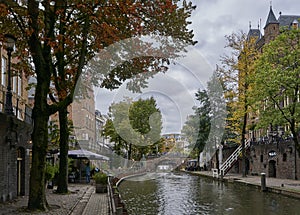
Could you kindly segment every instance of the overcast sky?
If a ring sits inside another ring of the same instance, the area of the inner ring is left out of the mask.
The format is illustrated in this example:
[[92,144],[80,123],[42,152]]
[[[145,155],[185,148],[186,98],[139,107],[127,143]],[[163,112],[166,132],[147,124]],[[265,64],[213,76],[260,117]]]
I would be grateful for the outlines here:
[[[150,80],[149,87],[145,89],[142,94],[132,94],[126,90],[125,84],[118,89],[112,92],[104,89],[95,89],[96,108],[106,115],[110,103],[122,100],[123,96],[130,96],[136,99],[154,96],[163,115],[163,133],[179,133],[188,114],[193,113],[192,108],[196,103],[194,93],[199,89],[205,88],[206,83],[209,79],[214,69],[216,64],[219,64],[219,58],[227,51],[224,49],[225,43],[225,35],[230,35],[231,33],[241,31],[248,32],[250,21],[252,28],[257,28],[260,22],[262,30],[265,25],[266,19],[268,15],[270,7],[270,1],[266,0],[193,0],[197,7],[192,16],[192,23],[191,28],[194,30],[195,38],[198,42],[196,46],[190,49],[186,58],[176,61],[176,66],[172,66],[167,73],[158,75],[152,80]],[[285,15],[300,15],[299,0],[272,0],[272,7],[276,17],[278,18],[280,12]]]

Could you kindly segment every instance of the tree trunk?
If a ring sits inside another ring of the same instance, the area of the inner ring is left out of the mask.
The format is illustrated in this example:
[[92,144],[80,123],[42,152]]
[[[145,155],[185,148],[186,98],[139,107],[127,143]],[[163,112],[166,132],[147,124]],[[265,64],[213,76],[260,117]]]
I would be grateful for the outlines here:
[[297,171],[297,153],[300,154],[300,148],[298,140],[297,133],[295,128],[295,124],[294,120],[291,124],[291,131],[293,135],[293,141],[295,145],[294,154],[294,179],[297,180],[298,180]]
[[[247,111],[245,111],[243,119],[242,136],[241,140],[242,148],[242,177],[246,177],[246,157],[245,140],[246,140],[245,136],[246,132],[247,116]],[[247,107],[244,108],[247,110]]]
[[28,0],[29,22],[31,32],[28,43],[35,68],[37,81],[35,92],[33,113],[32,117],[34,125],[32,136],[32,164],[30,172],[30,185],[28,205],[28,209],[32,211],[37,210],[41,210],[43,211],[48,209],[48,205],[45,193],[45,174],[46,158],[48,142],[48,131],[49,109],[47,102],[47,96],[49,91],[50,81],[50,68],[49,62],[51,62],[51,58],[50,56],[51,50],[50,46],[42,46],[39,40],[39,19],[39,5],[40,3],[34,0]]
[[33,111],[33,118],[34,126],[32,136],[32,164],[30,172],[30,187],[29,194],[28,209],[32,211],[36,210],[40,210],[44,211],[47,210],[48,206],[45,193],[45,172],[46,158],[48,142],[48,124],[49,116],[48,112],[47,97],[48,89],[47,82],[43,84],[37,85],[35,96],[35,103]]
[[69,145],[68,141],[69,139],[68,118],[67,113],[68,115],[67,108],[62,108],[64,109],[59,110],[59,115],[60,135],[60,159],[59,166],[58,185],[57,192],[60,193],[68,193],[68,155]]
[[30,174],[30,188],[28,206],[28,210],[43,210],[41,211],[47,210],[48,205],[45,194],[45,173],[46,155],[47,151],[48,133],[47,128],[48,116],[44,116],[41,114],[35,114],[34,124],[34,128],[32,136],[32,140],[33,144],[32,149],[32,164]]

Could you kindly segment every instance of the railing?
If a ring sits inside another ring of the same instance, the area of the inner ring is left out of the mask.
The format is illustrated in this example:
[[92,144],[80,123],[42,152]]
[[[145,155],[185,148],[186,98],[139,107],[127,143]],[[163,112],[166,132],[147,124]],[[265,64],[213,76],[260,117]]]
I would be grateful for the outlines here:
[[109,209],[110,215],[112,215],[116,214],[116,208],[114,200],[113,195],[112,185],[110,181],[110,178],[108,178],[108,193]]
[[[221,166],[220,169],[219,174],[222,176],[224,176],[227,172],[237,160],[242,150],[242,145],[240,145],[227,159]],[[245,142],[245,149],[247,149],[250,145],[250,139]]]

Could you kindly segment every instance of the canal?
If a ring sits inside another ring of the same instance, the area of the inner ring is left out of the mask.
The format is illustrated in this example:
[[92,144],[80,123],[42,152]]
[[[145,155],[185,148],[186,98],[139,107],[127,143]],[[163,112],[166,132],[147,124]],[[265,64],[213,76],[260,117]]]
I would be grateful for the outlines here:
[[262,192],[254,188],[232,183],[222,183],[208,178],[182,173],[160,173],[152,180],[142,180],[140,181],[126,180],[121,183],[119,187],[120,193],[126,205],[129,214],[136,215],[183,215],[220,214],[224,215],[228,214],[245,215],[273,214],[288,215],[300,214],[300,202],[299,200],[271,193]]

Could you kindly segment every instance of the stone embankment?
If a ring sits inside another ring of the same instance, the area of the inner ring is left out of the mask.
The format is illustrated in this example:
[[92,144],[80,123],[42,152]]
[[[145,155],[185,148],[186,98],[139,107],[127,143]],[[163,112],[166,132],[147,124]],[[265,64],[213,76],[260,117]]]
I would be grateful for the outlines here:
[[[262,191],[277,193],[282,195],[300,199],[300,181],[298,180],[287,179],[273,178],[268,178],[270,177],[265,178],[265,186],[264,188],[264,183],[262,183],[262,176],[254,176],[250,175],[243,178],[241,174],[228,174],[223,177],[223,181],[227,183],[238,183],[242,185],[251,186]],[[222,180],[213,176],[213,172],[211,171],[184,171],[193,174],[211,178],[215,180]]]

